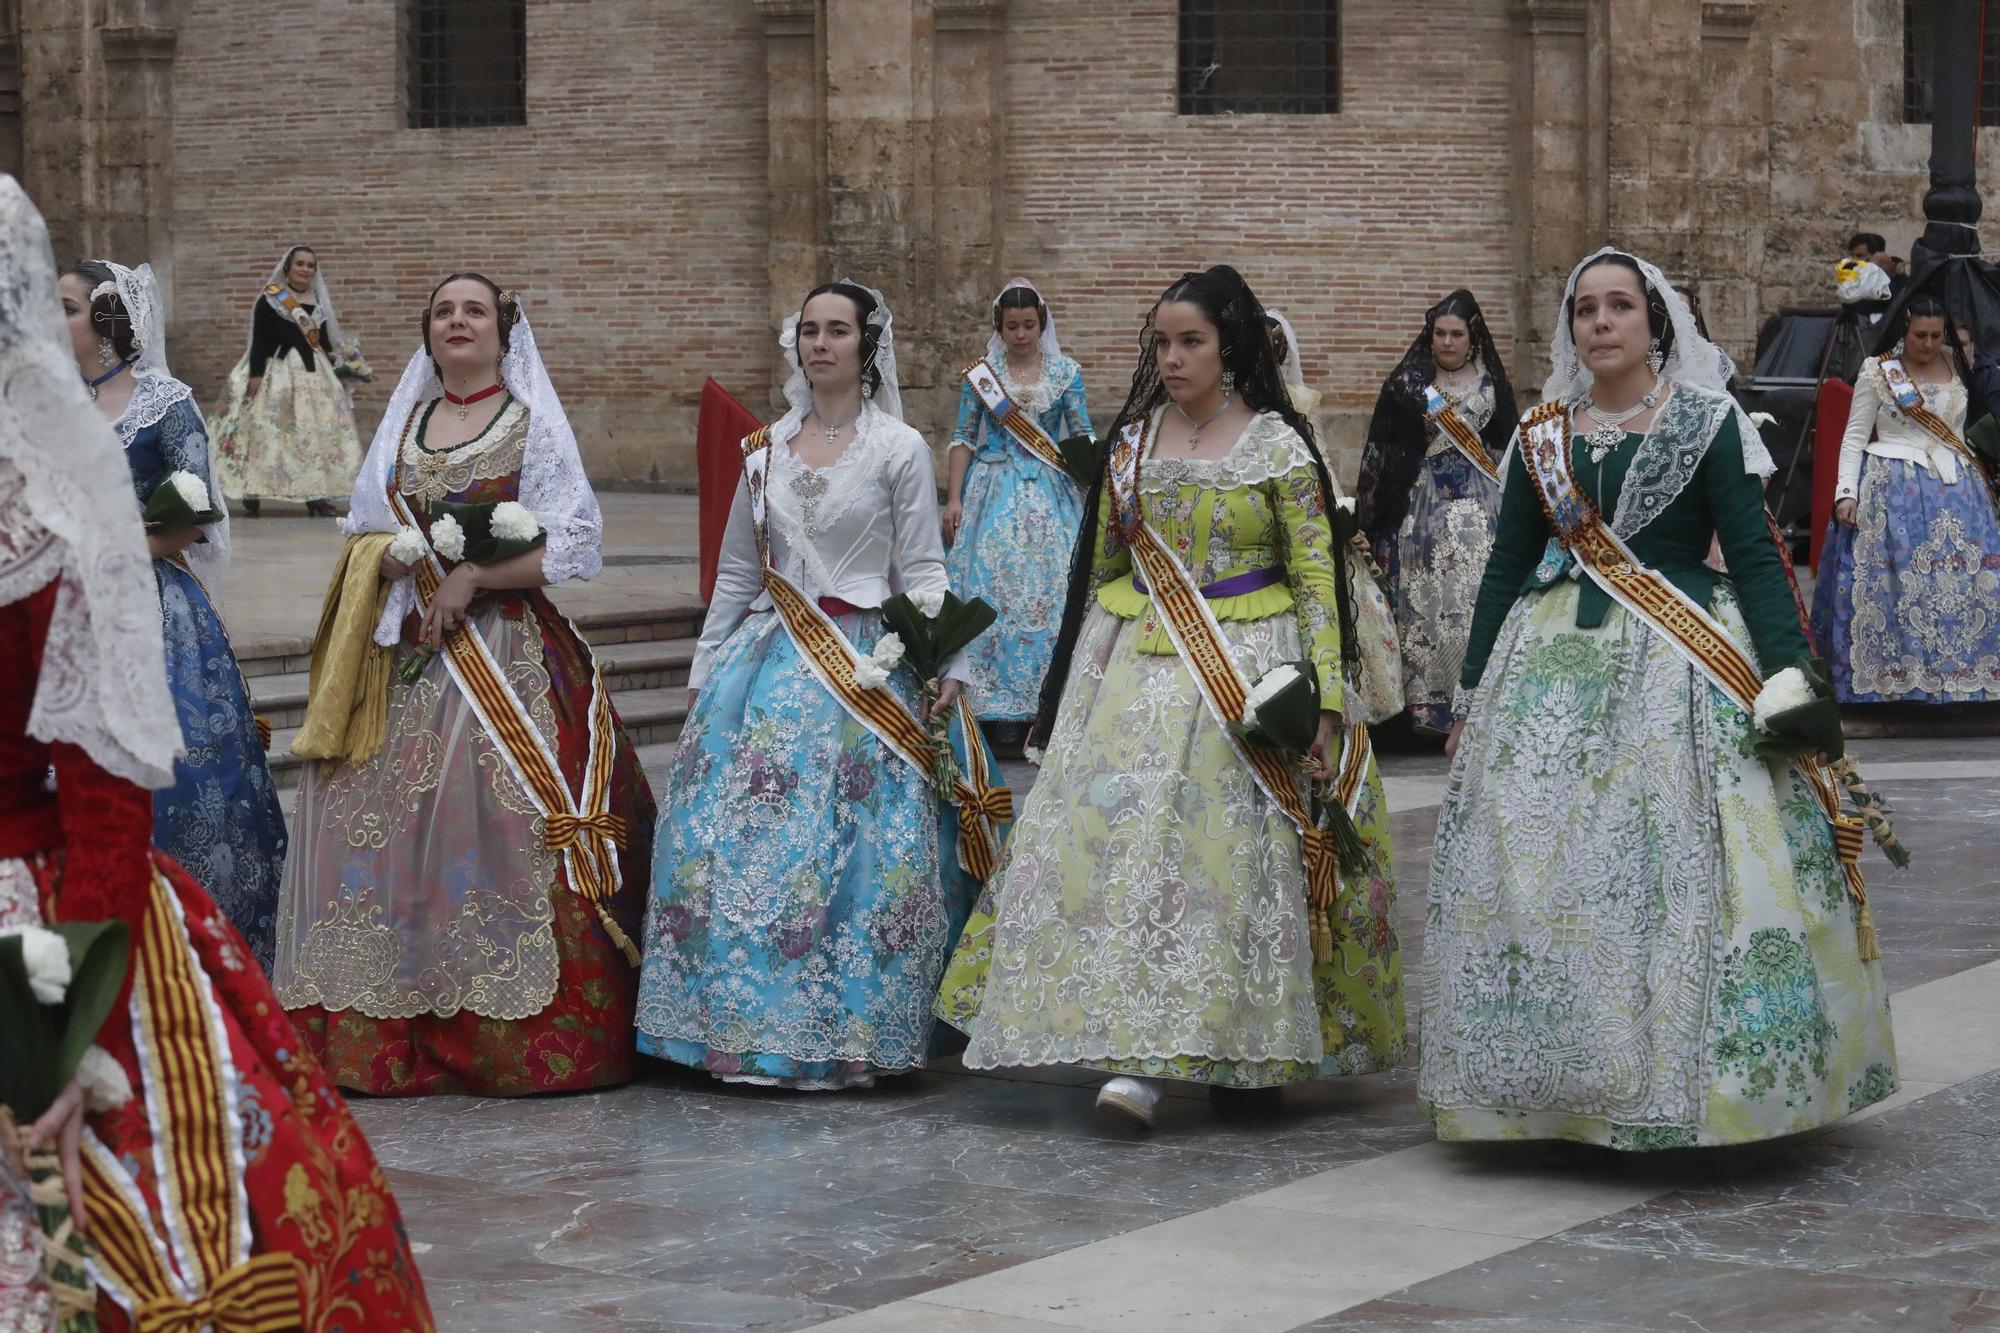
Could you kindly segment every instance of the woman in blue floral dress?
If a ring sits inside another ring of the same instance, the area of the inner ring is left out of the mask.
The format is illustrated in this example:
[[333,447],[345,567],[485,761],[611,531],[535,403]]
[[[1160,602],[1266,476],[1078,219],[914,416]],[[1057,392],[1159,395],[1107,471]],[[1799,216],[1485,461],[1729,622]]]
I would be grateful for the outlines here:
[[[785,388],[791,411],[747,442],[754,463],[733,501],[711,604],[690,675],[690,708],[661,803],[637,1017],[639,1050],[732,1081],[820,1090],[859,1086],[924,1063],[933,1035],[932,1000],[980,884],[961,864],[956,807],[936,797],[927,773],[892,749],[801,653],[766,584],[765,564],[818,609],[808,619],[878,665],[901,644],[885,631],[879,606],[898,591],[925,601],[948,591],[930,446],[901,419],[889,310],[877,292],[843,281],[811,292],[781,341],[798,368]],[[894,665],[879,683],[914,714],[923,711],[912,671]],[[962,657],[946,665],[937,706],[955,705],[966,675]],[[954,720],[952,738],[961,768],[970,742]]]
[[[175,784],[154,794],[155,843],[194,877],[235,924],[265,970],[271,966],[278,892],[288,844],[283,814],[245,682],[213,599],[227,555],[227,518],[217,524],[181,533],[149,534],[166,643],[167,673],[187,751],[174,767]],[[90,260],[62,275],[60,289],[79,371],[123,444],[140,506],[176,471],[198,477],[218,512],[225,507],[211,471],[206,429],[188,386],[166,373],[161,301],[150,271]]]
[[[1082,516],[1083,492],[1059,463],[1038,450],[1091,429],[1081,368],[1061,351],[1047,302],[1026,278],[1015,278],[992,302],[993,329],[984,358],[967,369],[949,459],[949,478],[943,522],[952,587],[964,597],[981,596],[999,611],[999,621],[968,649],[973,710],[1003,751],[1016,752],[1038,708],[1064,606],[1071,555]],[[980,381],[996,386],[1021,413],[1012,430],[996,416],[980,393]],[[1025,442],[1015,431],[1040,432],[1039,441]]]

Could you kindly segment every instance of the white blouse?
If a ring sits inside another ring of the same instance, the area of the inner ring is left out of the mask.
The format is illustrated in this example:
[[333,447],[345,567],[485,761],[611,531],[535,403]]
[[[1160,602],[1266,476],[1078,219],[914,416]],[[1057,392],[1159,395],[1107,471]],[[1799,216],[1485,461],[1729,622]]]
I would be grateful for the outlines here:
[[[861,608],[874,608],[896,593],[949,591],[931,449],[920,433],[870,403],[864,405],[854,441],[832,465],[814,469],[799,461],[789,445],[800,432],[804,412],[794,408],[772,428],[771,466],[766,489],[767,532],[773,564],[810,598],[834,597]],[[739,480],[720,552],[714,589],[689,676],[689,689],[702,686],[720,648],[751,614],[771,611],[756,544],[747,483]],[[949,679],[970,679],[961,653],[945,671]]]
[[[1956,485],[1961,470],[1956,452],[1909,419],[1900,411],[1883,375],[1878,358],[1868,357],[1856,381],[1850,413],[1841,444],[1836,499],[1857,497],[1864,455],[1901,459],[1935,472],[1946,485]],[[1944,384],[1917,383],[1925,405],[1962,437],[1968,408],[1968,397],[1962,380],[1956,374]]]

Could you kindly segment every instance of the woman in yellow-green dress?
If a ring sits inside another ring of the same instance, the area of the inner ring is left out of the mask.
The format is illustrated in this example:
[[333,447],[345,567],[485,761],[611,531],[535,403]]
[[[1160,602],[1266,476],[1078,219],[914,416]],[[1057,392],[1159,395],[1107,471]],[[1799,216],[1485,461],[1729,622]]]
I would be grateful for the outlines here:
[[[968,1068],[1079,1063],[1112,1073],[1097,1106],[1150,1127],[1164,1078],[1242,1089],[1386,1069],[1402,1057],[1405,1023],[1386,809],[1364,730],[1342,725],[1352,657],[1352,600],[1337,552],[1351,529],[1307,424],[1289,400],[1256,297],[1233,268],[1218,267],[1178,279],[1153,307],[1130,396],[1105,440],[1100,475],[1078,545],[1067,610],[1036,733],[1047,742],[1040,775],[1014,829],[1006,866],[962,939],[941,995],[940,1014],[969,1032]],[[1308,664],[1321,692],[1317,734],[1307,755],[1277,764],[1241,739],[1242,702],[1268,674],[1289,663]],[[1332,803],[1360,835],[1335,867]]]

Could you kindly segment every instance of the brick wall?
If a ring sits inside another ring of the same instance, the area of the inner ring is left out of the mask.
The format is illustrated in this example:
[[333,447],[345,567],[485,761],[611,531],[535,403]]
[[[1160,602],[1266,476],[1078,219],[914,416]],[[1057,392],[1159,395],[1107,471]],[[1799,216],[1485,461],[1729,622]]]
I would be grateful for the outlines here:
[[417,315],[437,278],[457,267],[473,267],[522,290],[540,344],[595,476],[653,480],[691,475],[694,405],[704,374],[747,385],[765,375],[766,96],[761,26],[749,3],[640,0],[533,0],[528,5],[528,114],[526,127],[419,131],[404,128],[394,0],[292,6],[261,0],[202,0],[180,35],[176,65],[174,365],[210,409],[246,338],[250,303],[280,251],[295,239],[315,245],[346,329],[361,336],[378,380],[357,393],[363,427],[371,430],[417,340]]
[[[982,287],[1024,271],[1051,295],[1068,349],[1083,362],[1100,425],[1124,397],[1143,310],[1179,270],[1227,260],[1295,322],[1335,468],[1350,478],[1373,394],[1433,300],[1462,284],[1481,297],[1518,388],[1538,386],[1554,284],[1604,230],[1696,282],[1720,340],[1746,363],[1760,315],[1782,304],[1828,300],[1830,266],[1850,229],[1882,230],[1900,254],[1920,227],[1928,133],[1900,124],[1901,0],[1657,0],[1612,12],[1609,108],[1589,110],[1582,0],[1345,0],[1342,113],[1335,116],[1177,117],[1175,0],[1007,0],[1000,8],[997,164],[905,194],[918,251],[909,271],[868,274],[897,304],[913,421],[936,442],[949,434],[955,368],[984,347]],[[811,67],[767,66],[770,5],[743,0],[528,0],[528,124],[522,128],[432,131],[403,129],[395,0],[276,6],[263,0],[206,0],[190,8],[174,63],[173,363],[210,405],[243,343],[249,302],[280,248],[298,238],[317,246],[348,329],[361,335],[382,380],[358,394],[362,424],[370,429],[415,338],[414,318],[437,275],[470,265],[521,288],[592,471],[601,480],[688,482],[695,394],[711,372],[762,410],[777,402],[769,318],[798,294],[778,291],[770,220],[828,213],[794,186],[772,198],[773,163],[814,160]],[[978,141],[980,36],[961,32],[937,47],[937,131]],[[952,211],[990,207],[980,185],[1004,195],[996,271],[973,284],[925,271],[980,228]],[[1610,139],[1607,221],[1593,230],[1579,201],[1591,119]],[[908,22],[926,19],[926,0],[836,0],[828,21]],[[839,139],[843,171],[890,150]],[[778,147],[769,143],[770,106],[790,107]],[[2000,177],[1988,171],[1989,229],[2000,216]],[[1984,161],[2000,161],[2000,131],[1984,132]],[[786,70],[799,86],[771,90],[768,68]]]
[[1007,270],[1034,277],[1055,303],[1065,346],[1082,362],[1100,426],[1117,410],[1130,383],[1141,317],[1162,288],[1181,271],[1223,261],[1239,267],[1265,304],[1284,310],[1298,332],[1306,382],[1325,393],[1330,461],[1352,454],[1382,379],[1422,323],[1424,309],[1456,286],[1468,286],[1480,297],[1506,358],[1514,325],[1507,162],[1513,99],[1506,6],[1489,0],[1351,0],[1343,6],[1343,110],[1338,116],[1176,116],[1176,5],[1170,0],[1013,0],[1007,26]]

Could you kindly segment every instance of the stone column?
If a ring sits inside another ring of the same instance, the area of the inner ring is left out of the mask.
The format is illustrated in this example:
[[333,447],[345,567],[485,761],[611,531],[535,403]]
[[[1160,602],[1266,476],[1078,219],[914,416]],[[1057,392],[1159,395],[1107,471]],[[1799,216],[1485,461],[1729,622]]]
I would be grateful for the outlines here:
[[994,167],[1000,151],[1000,0],[757,0],[766,18],[771,147],[771,304],[776,319],[791,313],[798,296],[818,282],[849,274],[884,291],[895,311],[898,358],[907,418],[934,441],[948,427],[959,367],[951,361],[966,320],[977,318],[995,283],[1001,208]]

